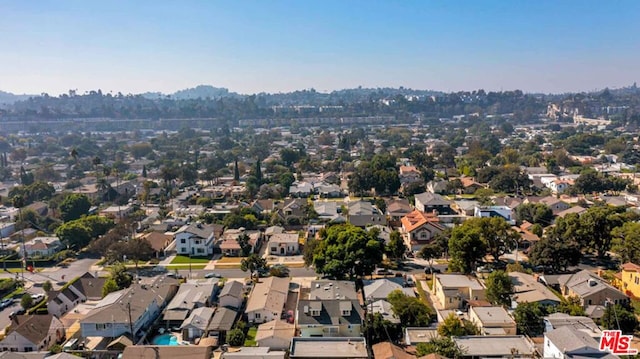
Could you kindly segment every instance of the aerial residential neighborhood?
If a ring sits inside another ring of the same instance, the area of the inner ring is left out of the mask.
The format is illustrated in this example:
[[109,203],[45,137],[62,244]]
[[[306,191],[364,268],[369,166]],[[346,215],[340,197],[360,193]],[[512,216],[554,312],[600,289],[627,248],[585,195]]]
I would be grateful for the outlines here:
[[[166,120],[166,129],[99,130],[100,123],[87,122],[84,131],[45,132],[19,131],[3,133],[0,142],[2,265],[1,277],[0,349],[5,352],[96,358],[140,358],[185,356],[197,358],[413,358],[423,357],[472,358],[530,358],[615,357],[598,346],[609,329],[632,335],[638,330],[640,288],[639,213],[635,168],[639,143],[627,116],[600,114],[610,125],[576,123],[575,101],[547,99],[535,120],[519,121],[510,113],[487,116],[468,114],[428,121],[419,117],[382,126],[362,120],[357,128],[334,123],[298,128],[294,116],[276,126],[218,128],[205,121],[196,129]],[[595,114],[608,102],[625,103],[627,91],[605,100],[594,94],[587,108]],[[467,101],[480,101],[486,94],[472,93]],[[515,94],[501,94],[509,102]]]

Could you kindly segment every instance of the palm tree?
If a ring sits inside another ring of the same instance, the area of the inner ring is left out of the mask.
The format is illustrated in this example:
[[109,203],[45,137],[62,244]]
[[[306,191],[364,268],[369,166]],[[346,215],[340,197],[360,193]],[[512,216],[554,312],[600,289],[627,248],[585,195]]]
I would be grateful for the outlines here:
[[70,155],[77,163],[79,155],[77,150],[74,146],[74,149],[73,147],[70,153]]
[[97,167],[102,163],[100,158],[99,156],[95,156],[92,160],[92,165],[93,163],[94,167],[96,170],[97,172]]

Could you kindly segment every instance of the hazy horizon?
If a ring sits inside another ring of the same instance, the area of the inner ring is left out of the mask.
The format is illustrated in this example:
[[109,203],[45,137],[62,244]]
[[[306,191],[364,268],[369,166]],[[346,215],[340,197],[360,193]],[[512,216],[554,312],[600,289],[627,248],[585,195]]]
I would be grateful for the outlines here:
[[640,45],[632,35],[640,32],[640,3],[632,1],[609,2],[593,1],[535,1],[523,2],[483,1],[409,1],[401,2],[337,1],[301,2],[290,0],[268,2],[246,1],[226,1],[210,2],[114,1],[97,3],[74,0],[56,2],[51,0],[34,3],[24,2],[0,3],[0,37],[5,45],[0,62],[0,90],[18,94],[60,94],[76,88],[78,93],[100,89],[105,93],[173,92],[203,84],[226,88],[242,94],[287,92],[313,88],[320,92],[352,88],[401,87],[449,92],[480,90],[493,91],[518,89],[530,93],[557,93],[590,91],[628,86],[640,78]]

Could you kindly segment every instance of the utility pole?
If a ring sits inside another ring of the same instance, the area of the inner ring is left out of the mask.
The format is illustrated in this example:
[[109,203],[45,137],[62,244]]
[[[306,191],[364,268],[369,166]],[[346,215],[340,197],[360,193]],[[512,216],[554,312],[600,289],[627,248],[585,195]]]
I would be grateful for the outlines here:
[[[2,245],[3,257],[5,254],[5,243],[4,238],[0,239]],[[6,260],[3,260],[3,269],[6,273],[7,270],[6,265]]]
[[131,332],[131,336],[133,343],[134,346],[136,343],[135,335],[133,329],[133,325],[131,311],[131,295],[129,296],[129,300],[127,303],[128,314],[130,331]]
[[[21,208],[24,206],[24,200],[21,195],[17,195],[13,197],[12,202],[13,207],[18,209],[19,213],[18,214],[19,222],[22,222]],[[21,229],[20,235],[22,244],[23,258],[23,263],[21,271],[22,279],[23,284],[24,282],[24,274],[25,268],[27,264],[27,256],[25,244],[24,239],[24,233]]]

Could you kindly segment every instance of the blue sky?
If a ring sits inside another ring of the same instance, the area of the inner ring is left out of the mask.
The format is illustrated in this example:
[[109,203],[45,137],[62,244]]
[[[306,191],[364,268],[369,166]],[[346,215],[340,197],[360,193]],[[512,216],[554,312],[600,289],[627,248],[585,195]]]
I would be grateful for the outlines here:
[[74,88],[81,92],[92,89],[128,93],[151,91],[171,92],[201,84],[210,84],[242,93],[277,92],[314,88],[319,91],[356,87],[405,87],[451,91],[480,89],[493,90],[522,89],[529,92],[557,92],[590,90],[628,85],[640,79],[640,1],[540,0],[397,1],[355,0],[172,1],[0,0],[0,89],[16,93],[62,93]]

